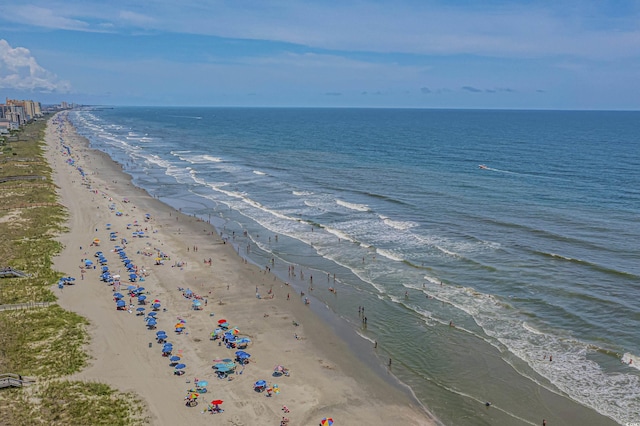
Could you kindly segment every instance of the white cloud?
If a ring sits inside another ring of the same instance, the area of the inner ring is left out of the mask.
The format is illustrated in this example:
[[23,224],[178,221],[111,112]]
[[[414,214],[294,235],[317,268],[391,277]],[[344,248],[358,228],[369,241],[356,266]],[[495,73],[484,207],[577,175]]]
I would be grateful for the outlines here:
[[150,27],[156,24],[156,20],[152,17],[138,13],[130,11],[120,11],[119,16],[120,20],[135,26],[138,26],[144,28]]
[[0,38],[0,88],[8,89],[29,90],[35,90],[49,92],[55,91],[65,93],[70,92],[70,83],[65,81],[59,80],[55,74],[41,67],[28,49],[21,47],[12,48],[6,40]]
[[89,29],[89,24],[84,21],[67,17],[48,8],[31,5],[14,7],[5,9],[6,14],[5,18],[19,22],[41,27],[84,31]]

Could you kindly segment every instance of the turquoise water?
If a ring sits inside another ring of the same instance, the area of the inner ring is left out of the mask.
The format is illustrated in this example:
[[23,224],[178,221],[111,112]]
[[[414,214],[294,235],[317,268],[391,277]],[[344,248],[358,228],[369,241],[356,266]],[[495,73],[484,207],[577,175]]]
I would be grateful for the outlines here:
[[[132,175],[135,183],[169,204],[210,221],[237,245],[240,253],[260,265],[266,265],[300,291],[311,294],[312,305],[366,356],[381,365],[393,358],[393,373],[446,424],[539,424],[542,417],[558,420],[552,424],[576,424],[574,414],[550,405],[544,395],[550,391],[560,402],[566,397],[621,423],[640,421],[640,139],[640,112],[468,111],[433,110],[178,108],[83,109],[70,113],[73,122],[94,147],[107,152]],[[368,323],[364,326],[357,306],[365,306]],[[379,343],[375,355],[368,354],[374,340]],[[296,277],[288,275],[289,265],[295,265]],[[490,399],[491,411],[483,405]]]

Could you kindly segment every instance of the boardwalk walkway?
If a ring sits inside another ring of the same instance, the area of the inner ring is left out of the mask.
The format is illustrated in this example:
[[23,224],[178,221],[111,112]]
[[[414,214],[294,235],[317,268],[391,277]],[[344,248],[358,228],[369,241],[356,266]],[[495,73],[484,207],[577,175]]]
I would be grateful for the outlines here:
[[34,381],[21,376],[21,375],[10,373],[4,373],[0,375],[0,389],[10,387],[22,387],[34,383]]
[[28,302],[26,303],[14,304],[10,304],[0,305],[0,311],[12,310],[33,309],[38,308],[47,307],[55,303],[53,302]]
[[28,276],[27,274],[21,271],[11,268],[4,268],[0,270],[0,278],[13,278],[18,277],[23,278]]

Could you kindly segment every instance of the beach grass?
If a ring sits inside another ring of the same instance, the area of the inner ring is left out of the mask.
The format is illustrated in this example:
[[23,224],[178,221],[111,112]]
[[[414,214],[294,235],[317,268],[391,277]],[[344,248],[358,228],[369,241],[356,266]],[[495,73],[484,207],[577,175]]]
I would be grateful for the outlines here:
[[0,410],[3,414],[2,420],[9,424],[16,426],[39,425],[97,425],[134,426],[146,424],[148,420],[144,417],[144,405],[134,394],[117,392],[105,384],[96,382],[66,381],[51,381],[26,388],[9,390],[0,394]]
[[37,121],[26,126],[19,132],[17,141],[8,141],[0,147],[0,249],[1,267],[10,267],[25,273],[26,277],[0,279],[0,373],[13,373],[35,378],[37,383],[27,387],[0,392],[0,410],[3,414],[0,423],[16,425],[50,424],[59,425],[85,425],[89,424],[136,425],[145,423],[143,404],[134,395],[121,393],[104,384],[62,380],[60,378],[77,372],[86,366],[88,358],[85,347],[88,342],[87,319],[54,305],[16,310],[2,310],[2,305],[29,304],[36,302],[55,302],[56,298],[50,288],[64,275],[52,269],[52,258],[62,250],[62,245],[53,238],[67,229],[63,223],[68,216],[66,209],[58,204],[50,168],[43,156],[45,121]]
[[66,311],[55,304],[47,307],[31,309],[9,310],[0,313],[0,358],[2,362],[3,369],[9,372],[18,372],[22,375],[44,377],[50,378],[63,376],[77,372],[86,365],[87,355],[83,350],[83,346],[87,341],[88,337],[84,327],[89,324],[84,318],[72,312]]

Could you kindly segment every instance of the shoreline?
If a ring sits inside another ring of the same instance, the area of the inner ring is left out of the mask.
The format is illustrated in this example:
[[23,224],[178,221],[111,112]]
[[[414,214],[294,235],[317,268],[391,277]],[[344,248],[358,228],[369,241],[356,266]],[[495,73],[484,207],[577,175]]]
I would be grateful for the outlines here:
[[[93,250],[86,250],[93,238],[99,238],[111,267],[119,267],[109,236],[104,224],[111,223],[113,231],[130,241],[126,250],[133,262],[148,271],[144,284],[150,297],[160,299],[167,311],[158,315],[159,329],[167,330],[168,339],[182,350],[187,374],[175,377],[154,340],[155,333],[146,329],[140,317],[125,311],[116,311],[111,288],[98,279],[98,272],[89,270],[73,287],[55,291],[62,307],[79,313],[91,321],[90,367],[74,376],[79,379],[104,381],[122,390],[135,392],[147,403],[152,424],[203,423],[211,420],[202,411],[209,399],[224,399],[225,416],[236,424],[278,423],[283,415],[282,405],[289,407],[290,424],[316,424],[324,417],[332,417],[340,424],[378,424],[393,423],[424,425],[438,424],[437,420],[390,379],[381,377],[357,357],[343,340],[295,295],[287,301],[287,294],[295,292],[275,276],[246,261],[231,244],[225,244],[213,225],[180,213],[131,183],[131,177],[105,153],[90,148],[87,140],[78,135],[68,121],[64,122],[64,143],[69,146],[78,166],[82,167],[94,193],[90,192],[76,169],[65,162],[67,156],[62,156],[52,118],[46,129],[46,157],[53,170],[62,204],[69,209],[69,233],[59,236],[66,248],[55,260],[56,269],[78,276],[81,258],[93,258]],[[233,352],[219,347],[208,339],[216,320],[224,316],[253,341],[247,350],[253,356],[243,373],[230,381],[216,379],[211,368],[213,358],[232,357]],[[183,399],[194,375],[209,382],[209,391],[196,409],[185,407]],[[189,288],[205,297],[208,303],[202,311],[193,311],[177,287]],[[252,390],[255,380],[276,381],[282,392],[268,399]],[[171,262],[185,262],[187,266],[154,265],[150,258],[137,252],[163,250],[171,256]],[[150,231],[147,238],[132,238],[126,224],[136,219]],[[276,364],[286,365],[292,372],[290,377],[274,379],[271,375]],[[187,321],[186,333],[173,336],[172,325],[179,316]],[[256,287],[263,296],[272,288],[274,299],[256,298]],[[114,202],[125,217],[116,217],[109,207]],[[151,214],[150,222],[143,222],[145,213]],[[212,259],[210,267],[202,259]]]

